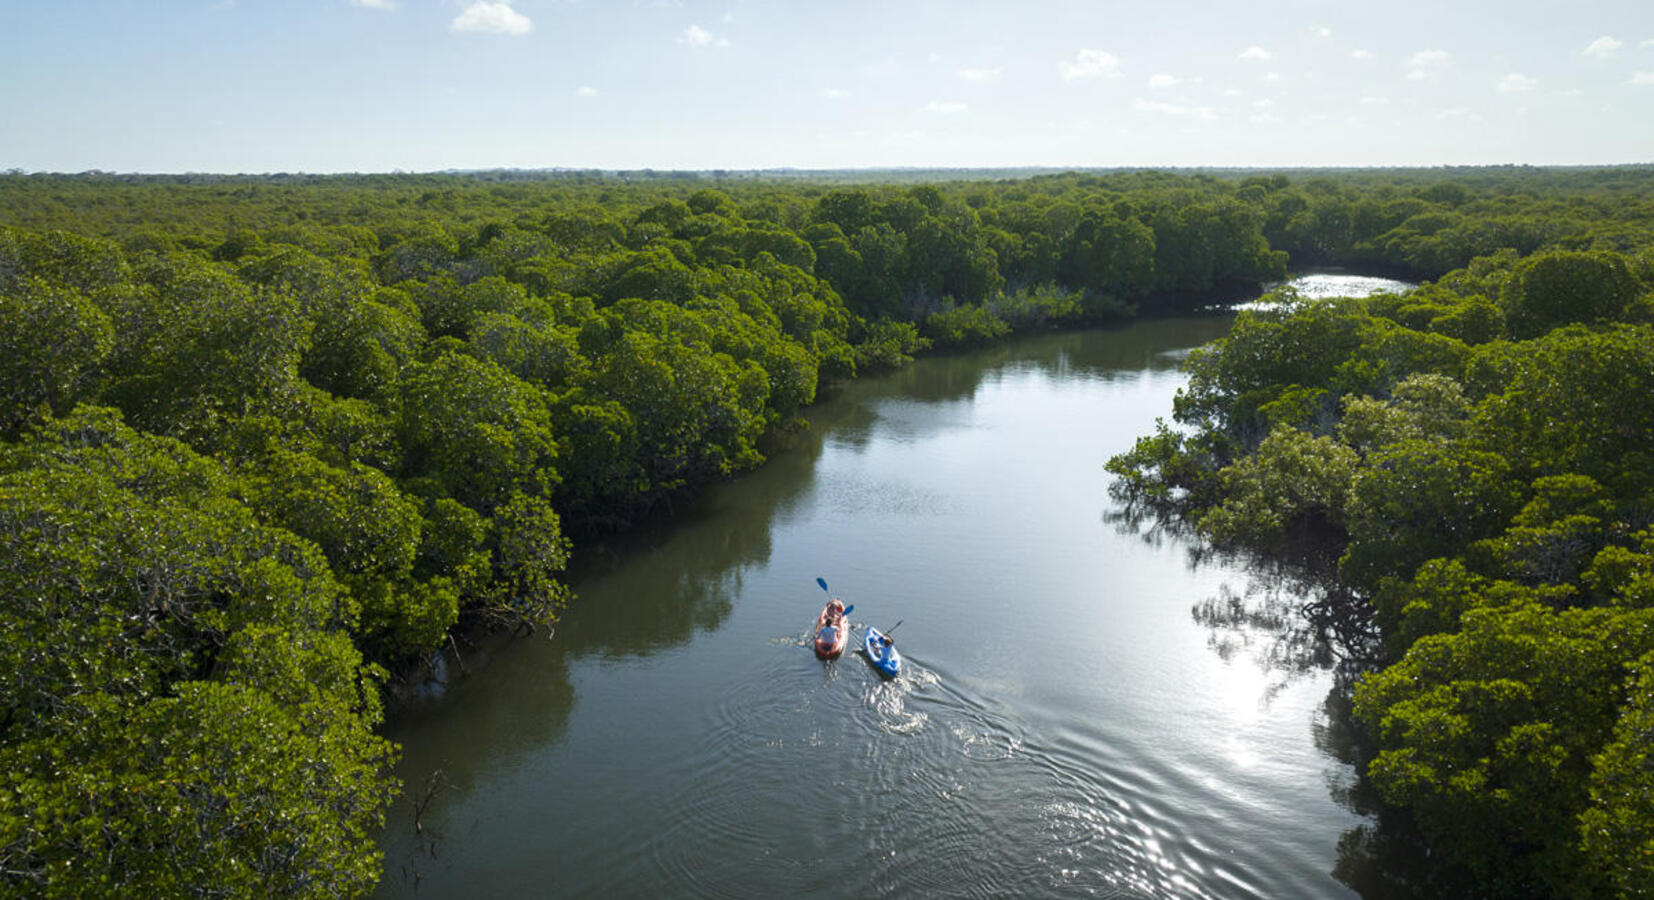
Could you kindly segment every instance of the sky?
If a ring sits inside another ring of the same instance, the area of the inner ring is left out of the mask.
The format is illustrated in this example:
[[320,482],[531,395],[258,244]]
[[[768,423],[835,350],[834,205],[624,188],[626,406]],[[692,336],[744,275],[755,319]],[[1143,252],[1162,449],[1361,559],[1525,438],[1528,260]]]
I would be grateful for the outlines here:
[[1654,162],[1654,0],[1556,2],[1461,0],[1188,2],[815,0],[7,0],[0,9],[0,169],[69,172],[370,172],[492,168],[709,169],[925,167],[1005,167],[1573,165]]

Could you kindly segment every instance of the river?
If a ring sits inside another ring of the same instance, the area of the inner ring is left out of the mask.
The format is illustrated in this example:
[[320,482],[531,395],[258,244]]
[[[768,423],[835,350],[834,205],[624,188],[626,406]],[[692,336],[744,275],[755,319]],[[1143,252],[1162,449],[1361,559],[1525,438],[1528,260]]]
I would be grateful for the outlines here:
[[[1358,788],[1332,708],[1330,671],[1279,667],[1265,632],[1211,627],[1197,605],[1256,588],[1256,577],[1238,562],[1204,558],[1182,537],[1120,524],[1102,464],[1169,415],[1182,353],[1225,332],[1225,314],[1019,339],[976,353],[928,358],[892,375],[855,381],[811,410],[812,427],[760,470],[706,491],[666,521],[581,552],[571,580],[579,595],[550,640],[532,638],[505,646],[438,697],[399,712],[388,733],[406,748],[398,772],[413,799],[429,797],[416,832],[413,800],[398,801],[384,836],[383,897],[568,896],[846,896],[1355,897],[1340,877],[1340,838],[1371,824],[1349,798]],[[824,664],[806,648],[806,635],[824,600],[817,575],[853,608],[851,621],[895,630],[908,669],[888,683],[854,653]],[[1340,281],[1301,281],[1305,294]]]

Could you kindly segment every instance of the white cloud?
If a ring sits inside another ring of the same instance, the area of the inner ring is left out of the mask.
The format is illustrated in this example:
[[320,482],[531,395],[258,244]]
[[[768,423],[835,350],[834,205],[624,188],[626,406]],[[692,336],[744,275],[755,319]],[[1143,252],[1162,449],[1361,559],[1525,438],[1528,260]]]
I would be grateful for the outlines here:
[[1622,42],[1610,36],[1602,36],[1592,42],[1583,50],[1583,55],[1604,59],[1613,57],[1622,46]]
[[1375,54],[1365,49],[1358,49],[1351,52],[1351,58],[1360,61],[1369,61],[1375,59]]
[[1237,88],[1231,87],[1226,89],[1222,92],[1224,96],[1231,97],[1236,97],[1243,96],[1245,92]]
[[1276,82],[1280,81],[1282,76],[1276,72],[1269,72],[1264,77],[1264,81],[1269,82]]
[[1639,71],[1634,73],[1627,83],[1638,86],[1654,86],[1654,72]]
[[1331,27],[1320,26],[1315,29],[1315,36],[1320,39],[1326,39],[1331,37],[1333,33]]
[[1266,61],[1272,58],[1270,52],[1259,46],[1255,45],[1251,45],[1239,54],[1239,59],[1250,61]]
[[844,99],[851,96],[850,92],[841,89],[833,88],[823,89],[821,94],[824,98],[833,100]]
[[508,1],[493,2],[478,0],[465,8],[450,24],[450,30],[456,32],[477,32],[519,36],[533,31],[533,24],[527,17],[513,9]]
[[1381,96],[1363,96],[1360,101],[1363,105],[1374,106],[1386,105],[1390,102],[1388,97]]
[[1254,124],[1277,124],[1283,121],[1279,116],[1267,113],[1253,115],[1249,117],[1249,121]]
[[1532,90],[1538,83],[1537,79],[1513,72],[1506,75],[1497,83],[1497,91],[1504,93],[1518,93]]
[[1133,108],[1138,111],[1156,113],[1179,118],[1191,118],[1203,120],[1211,120],[1215,118],[1215,112],[1209,107],[1193,107],[1154,101],[1149,101],[1140,98],[1134,101]]
[[600,93],[596,88],[589,86],[581,86],[575,91],[575,95],[579,97],[594,97]]
[[1432,77],[1451,60],[1451,55],[1445,51],[1439,50],[1421,50],[1411,55],[1406,64],[1407,71],[1406,76],[1409,80],[1424,80]]
[[1196,84],[1202,81],[1201,77],[1181,78],[1165,73],[1158,73],[1150,77],[1147,83],[1151,89],[1163,89],[1173,87],[1182,84]]
[[1273,99],[1264,98],[1253,101],[1253,107],[1260,110],[1265,110],[1271,108],[1275,105]]
[[1642,40],[1639,46],[1642,48],[1654,48],[1654,38]]
[[1000,78],[1002,73],[1001,68],[984,68],[962,69],[957,72],[958,77],[968,82],[985,83],[997,82]]
[[1120,60],[1112,54],[1105,51],[1092,49],[1084,49],[1079,51],[1074,60],[1062,62],[1060,66],[1063,77],[1070,80],[1084,78],[1119,77]]
[[1443,108],[1433,116],[1437,121],[1450,121],[1459,120],[1477,123],[1483,121],[1481,116],[1468,108],[1464,107]]
[[396,9],[399,5],[393,0],[349,0],[351,5],[370,9],[385,11],[391,11]]
[[1583,90],[1578,88],[1572,88],[1574,89],[1556,90],[1551,91],[1550,94],[1554,96],[1565,97],[1577,97],[1583,95]]
[[960,102],[949,102],[931,101],[923,110],[927,112],[948,114],[965,112],[968,108],[967,104]]
[[714,47],[721,48],[729,46],[729,41],[725,38],[717,36],[698,25],[691,25],[682,32],[676,40],[678,44],[696,48],[703,48]]

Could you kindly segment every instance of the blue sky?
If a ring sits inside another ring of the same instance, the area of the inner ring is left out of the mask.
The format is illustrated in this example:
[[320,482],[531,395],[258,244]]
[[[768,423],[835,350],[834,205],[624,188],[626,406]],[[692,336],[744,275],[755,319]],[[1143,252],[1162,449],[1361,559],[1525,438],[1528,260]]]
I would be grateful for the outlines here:
[[929,166],[1245,166],[1625,163],[1654,161],[1654,2],[1281,2],[908,2],[736,0],[189,0],[9,0],[0,14],[0,167],[34,171],[255,172],[414,171],[487,167],[714,168]]

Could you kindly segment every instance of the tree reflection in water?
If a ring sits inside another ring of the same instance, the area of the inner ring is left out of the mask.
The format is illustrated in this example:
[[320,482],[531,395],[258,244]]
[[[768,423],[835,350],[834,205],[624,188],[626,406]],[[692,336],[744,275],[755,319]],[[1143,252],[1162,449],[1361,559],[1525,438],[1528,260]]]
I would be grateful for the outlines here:
[[1377,750],[1369,734],[1353,716],[1352,693],[1358,679],[1381,663],[1381,644],[1368,601],[1339,582],[1336,565],[1339,544],[1308,534],[1277,555],[1214,547],[1202,540],[1188,522],[1167,511],[1124,505],[1104,515],[1122,534],[1133,535],[1158,548],[1168,543],[1185,547],[1191,569],[1216,564],[1243,573],[1239,589],[1227,582],[1191,607],[1191,619],[1208,630],[1208,646],[1225,661],[1247,656],[1269,673],[1264,703],[1301,676],[1330,670],[1333,681],[1313,729],[1316,748],[1349,768],[1328,777],[1329,796],[1367,822],[1341,834],[1333,876],[1363,898],[1459,898],[1479,895],[1476,885],[1460,873],[1436,864],[1408,814],[1384,804],[1364,773]]

